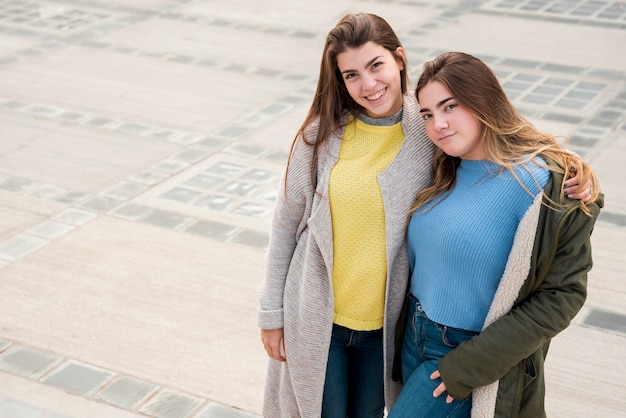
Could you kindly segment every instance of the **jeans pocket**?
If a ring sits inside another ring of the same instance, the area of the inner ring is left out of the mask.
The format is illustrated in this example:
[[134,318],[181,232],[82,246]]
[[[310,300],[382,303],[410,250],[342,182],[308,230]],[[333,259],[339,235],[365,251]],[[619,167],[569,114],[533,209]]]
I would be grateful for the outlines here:
[[478,332],[456,328],[439,325],[441,333],[443,343],[449,347],[454,348],[463,342],[468,340],[474,336],[478,334]]

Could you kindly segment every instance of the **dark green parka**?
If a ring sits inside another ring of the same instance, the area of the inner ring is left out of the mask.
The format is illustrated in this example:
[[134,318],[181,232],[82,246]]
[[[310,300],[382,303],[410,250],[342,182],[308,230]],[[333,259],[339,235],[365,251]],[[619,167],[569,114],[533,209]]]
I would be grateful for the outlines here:
[[579,202],[562,199],[562,176],[553,172],[544,190],[554,202],[563,202],[565,206],[549,208],[542,204],[540,195],[520,223],[504,274],[497,291],[483,330],[480,334],[451,351],[439,363],[440,372],[449,394],[456,399],[464,399],[472,393],[473,398],[472,417],[525,418],[545,418],[544,401],[545,394],[544,363],[551,339],[567,327],[583,305],[586,298],[587,274],[592,266],[592,258],[590,237],[604,198],[601,194],[596,202],[588,205],[593,215],[589,216],[579,210]]

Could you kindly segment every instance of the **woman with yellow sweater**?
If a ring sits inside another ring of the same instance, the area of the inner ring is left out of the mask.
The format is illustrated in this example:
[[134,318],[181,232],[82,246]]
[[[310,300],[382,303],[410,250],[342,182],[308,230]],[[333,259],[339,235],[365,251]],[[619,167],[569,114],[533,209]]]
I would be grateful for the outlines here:
[[265,417],[380,418],[396,399],[402,387],[390,378],[394,353],[394,329],[404,301],[408,277],[408,256],[405,237],[409,211],[417,192],[431,182],[431,164],[436,148],[426,135],[414,94],[406,95],[408,81],[405,52],[398,38],[386,21],[374,14],[346,15],[328,34],[323,54],[318,85],[311,108],[293,143],[281,193],[277,199],[267,255],[265,279],[260,292],[259,324],[264,347],[270,357],[263,410]]

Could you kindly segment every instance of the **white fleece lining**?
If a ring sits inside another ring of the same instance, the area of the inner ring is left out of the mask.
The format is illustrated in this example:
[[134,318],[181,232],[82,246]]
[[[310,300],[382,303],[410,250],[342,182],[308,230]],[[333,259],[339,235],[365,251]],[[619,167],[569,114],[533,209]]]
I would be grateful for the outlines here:
[[[530,270],[530,263],[533,250],[539,215],[541,208],[542,194],[538,194],[519,224],[514,239],[512,248],[501,280],[497,289],[491,306],[484,323],[483,330],[485,328],[510,311],[519,294],[520,290],[527,278]],[[499,381],[496,381],[488,385],[474,389],[472,393],[472,405],[471,418],[494,418]]]

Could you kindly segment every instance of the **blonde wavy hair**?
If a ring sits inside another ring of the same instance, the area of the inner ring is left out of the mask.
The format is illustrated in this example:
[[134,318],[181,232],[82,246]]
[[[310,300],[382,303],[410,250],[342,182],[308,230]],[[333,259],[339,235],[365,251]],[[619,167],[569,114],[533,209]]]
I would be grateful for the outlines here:
[[[534,161],[552,171],[564,174],[562,188],[566,180],[578,174],[579,184],[591,184],[591,202],[595,201],[599,193],[599,185],[595,174],[588,164],[576,154],[566,149],[557,141],[557,137],[538,131],[533,124],[524,118],[510,102],[495,75],[485,63],[471,55],[459,52],[449,52],[440,55],[433,60],[425,63],[415,90],[416,97],[424,86],[433,81],[439,81],[448,89],[459,105],[467,109],[481,122],[482,128],[480,140],[487,159],[499,165],[504,170],[509,170],[522,186],[528,191],[515,172],[514,167],[529,161]],[[460,157],[452,157],[439,150],[433,162],[434,179],[430,186],[420,191],[417,195],[411,213],[441,195],[449,193],[454,186],[457,168],[461,161]],[[547,166],[536,159],[538,155],[557,164]],[[592,214],[581,199],[580,208],[588,215]],[[551,205],[559,205],[563,203],[548,199]]]

